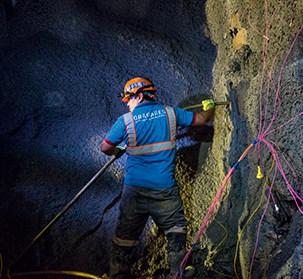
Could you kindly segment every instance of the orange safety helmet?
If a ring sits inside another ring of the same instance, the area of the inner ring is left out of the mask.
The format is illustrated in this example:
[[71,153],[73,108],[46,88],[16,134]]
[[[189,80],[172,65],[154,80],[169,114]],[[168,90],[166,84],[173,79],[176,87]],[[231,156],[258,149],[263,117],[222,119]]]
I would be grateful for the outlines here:
[[[122,100],[124,102],[128,102],[131,96],[132,96],[141,92],[146,91],[152,91],[156,92],[157,91],[154,87],[153,83],[149,80],[143,77],[137,77],[132,79],[127,82],[124,88],[124,92],[123,93],[118,95],[119,97],[123,97]],[[155,96],[153,95],[149,95],[149,97],[153,98]]]

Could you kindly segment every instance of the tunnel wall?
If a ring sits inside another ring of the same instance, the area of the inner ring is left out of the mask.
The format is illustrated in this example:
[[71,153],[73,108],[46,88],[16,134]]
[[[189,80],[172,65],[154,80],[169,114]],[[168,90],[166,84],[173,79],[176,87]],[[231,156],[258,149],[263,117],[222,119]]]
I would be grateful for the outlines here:
[[[266,7],[263,2],[243,1],[207,1],[206,5],[207,21],[212,41],[217,47],[217,56],[213,71],[213,90],[218,101],[227,97],[231,102],[230,110],[221,109],[216,111],[213,143],[207,164],[202,166],[195,185],[194,196],[194,225],[198,231],[222,183],[224,177],[233,167],[237,166],[223,196],[221,206],[215,219],[202,237],[200,244],[201,250],[197,252],[197,261],[207,265],[213,277],[217,278],[219,272],[228,275],[237,275],[241,278],[299,278],[301,272],[298,268],[299,254],[294,252],[301,241],[302,214],[298,209],[303,204],[299,201],[297,206],[289,189],[291,186],[300,196],[302,159],[301,155],[302,140],[300,116],[282,127],[288,121],[302,112],[302,33],[295,39],[303,23],[299,15],[302,11],[302,2],[296,1],[266,2]],[[268,141],[277,152],[275,162],[269,147],[264,142],[254,143],[261,138]],[[255,145],[245,157],[236,165],[244,152],[251,144]],[[275,163],[279,160],[289,186]],[[261,137],[270,124],[269,131],[280,128],[272,133]],[[260,165],[264,179],[256,178]],[[225,118],[229,133],[229,142],[225,124]],[[271,70],[271,78],[268,89],[269,72]],[[263,58],[268,66],[263,69]],[[275,204],[279,207],[279,213],[275,209]],[[268,31],[266,34],[266,14]],[[209,199],[199,199],[207,195]],[[269,172],[269,179],[264,183]],[[268,189],[272,186],[271,195]],[[260,116],[260,103],[262,112]]]
[[[110,159],[99,151],[100,144],[118,117],[127,111],[127,107],[116,97],[128,80],[136,76],[144,76],[152,80],[157,90],[156,100],[167,105],[182,107],[198,104],[204,99],[212,98],[216,101],[231,101],[231,106],[217,106],[214,120],[204,127],[178,130],[177,143],[178,147],[176,173],[187,219],[190,221],[187,246],[195,242],[207,214],[224,178],[248,146],[258,139],[260,120],[260,88],[262,77],[265,16],[267,11],[269,21],[279,3],[268,1],[266,11],[263,3],[248,1],[121,1],[92,0],[36,1],[7,1],[0,2],[0,68],[1,112],[0,125],[1,171],[0,184],[0,252],[3,258],[5,273],[9,265],[82,188]],[[273,183],[272,196],[280,210],[277,214],[271,197],[267,207],[268,188],[265,192],[260,208],[246,225],[261,200],[265,180],[256,179],[258,165],[262,167],[264,178],[269,172],[273,159],[265,143],[260,143],[242,160],[225,189],[222,201],[215,209],[216,218],[197,241],[189,260],[198,270],[197,278],[219,278],[218,272],[231,276],[235,276],[235,267],[240,278],[248,278],[260,221],[264,211],[251,278],[299,278],[301,264],[302,217],[279,170]],[[116,222],[125,169],[126,155],[112,164],[83,194],[68,211],[11,269],[11,273],[40,270],[79,270],[101,276],[109,270],[108,256]],[[302,34],[299,35],[286,61],[286,56],[302,24],[302,1],[283,1],[277,10],[267,36],[269,38],[266,59],[269,70],[275,59],[271,78],[279,92],[279,110],[271,129],[279,127],[302,111]],[[290,185],[296,190],[301,187],[302,149],[301,116],[265,138],[273,141]],[[132,270],[136,276],[152,274],[158,279],[166,274],[166,239],[150,218],[134,256]],[[275,91],[271,85],[266,115],[266,128],[270,123],[275,110]],[[264,119],[268,75],[265,69],[262,97],[262,110]],[[280,149],[296,174],[298,186],[290,169],[281,156]],[[217,247],[228,231],[228,237]],[[273,167],[270,182],[275,172]]]

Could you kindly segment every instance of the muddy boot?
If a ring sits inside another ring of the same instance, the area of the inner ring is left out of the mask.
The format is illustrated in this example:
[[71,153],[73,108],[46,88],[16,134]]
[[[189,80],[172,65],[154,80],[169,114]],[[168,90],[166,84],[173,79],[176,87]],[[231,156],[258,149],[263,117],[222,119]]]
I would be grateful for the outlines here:
[[[168,243],[167,252],[167,256],[168,264],[170,269],[170,273],[171,279],[178,272],[181,264],[183,260],[186,255],[186,234],[180,233],[168,233],[167,236]],[[187,279],[194,278],[196,271],[194,267],[189,267],[184,270],[182,274],[182,278]]]
[[115,244],[113,244],[110,256],[110,279],[127,279],[132,278],[130,274],[131,265],[130,264],[131,255],[133,250],[133,247],[129,247],[119,246]]

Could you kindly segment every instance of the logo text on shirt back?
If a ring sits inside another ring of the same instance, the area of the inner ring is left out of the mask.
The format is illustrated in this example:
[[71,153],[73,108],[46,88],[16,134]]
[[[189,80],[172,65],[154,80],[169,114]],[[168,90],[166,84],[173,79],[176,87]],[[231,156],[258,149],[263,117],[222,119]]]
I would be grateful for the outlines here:
[[165,109],[160,109],[162,110],[157,110],[150,112],[145,113],[136,115],[133,116],[133,118],[136,123],[142,121],[151,120],[162,117],[166,116],[166,112]]

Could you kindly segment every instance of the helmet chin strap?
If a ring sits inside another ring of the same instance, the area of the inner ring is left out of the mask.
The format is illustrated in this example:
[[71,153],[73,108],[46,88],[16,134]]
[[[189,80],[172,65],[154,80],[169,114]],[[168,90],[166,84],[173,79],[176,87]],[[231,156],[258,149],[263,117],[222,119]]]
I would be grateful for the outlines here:
[[155,97],[154,96],[153,94],[149,93],[142,93],[145,95],[151,98]]
[[154,96],[153,94],[149,93],[144,93],[144,91],[142,90],[147,89],[153,87],[153,84],[145,86],[143,86],[138,89],[135,94],[143,93],[143,95],[145,95],[151,98],[155,97]]
[[138,94],[142,92],[144,91],[142,90],[153,87],[153,85],[145,85],[147,86],[143,86],[139,88],[136,92],[136,94]]

